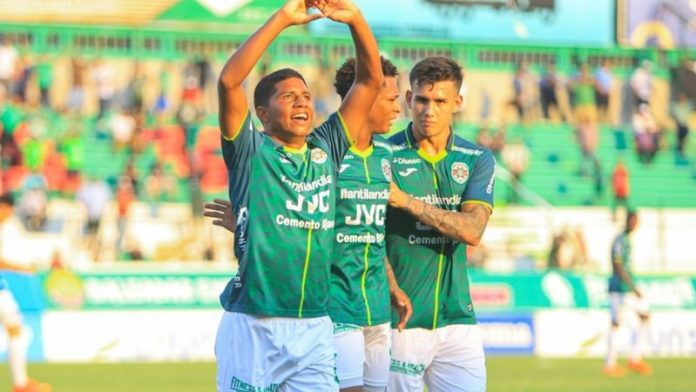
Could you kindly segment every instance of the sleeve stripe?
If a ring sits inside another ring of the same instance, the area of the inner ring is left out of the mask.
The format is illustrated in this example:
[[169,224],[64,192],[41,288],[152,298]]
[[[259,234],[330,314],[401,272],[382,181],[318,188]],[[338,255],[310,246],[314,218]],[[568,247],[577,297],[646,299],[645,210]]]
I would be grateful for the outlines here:
[[223,134],[222,133],[222,138],[227,141],[233,142],[239,135],[242,131],[243,126],[247,123],[247,120],[250,115],[250,112],[247,112],[242,122],[238,128],[236,133],[231,137],[228,137]]
[[350,133],[346,124],[339,110],[336,113],[338,117],[344,131],[347,141],[348,139],[349,144],[351,147],[355,145],[356,141],[351,139]]
[[476,200],[467,200],[462,203],[463,204],[479,204],[484,206],[488,208],[492,211],[493,211],[493,206],[489,203],[484,201]]

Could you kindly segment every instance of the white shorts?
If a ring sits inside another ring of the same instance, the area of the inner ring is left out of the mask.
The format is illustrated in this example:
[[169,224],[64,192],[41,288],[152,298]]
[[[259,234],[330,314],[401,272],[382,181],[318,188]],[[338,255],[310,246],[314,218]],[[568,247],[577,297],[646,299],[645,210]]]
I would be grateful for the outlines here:
[[7,289],[0,289],[0,323],[6,326],[20,326],[22,323],[21,315],[20,314],[18,305],[11,291]]
[[635,293],[631,292],[622,293],[618,292],[610,292],[610,308],[612,324],[619,325],[628,317],[632,317],[636,315],[643,316],[648,316],[649,312],[649,307],[647,302],[644,297],[639,298]]
[[223,314],[218,330],[215,345],[215,351],[217,366],[217,388],[219,392],[262,390],[287,392],[292,391],[339,391],[335,371],[335,353],[333,345],[333,327],[329,317],[323,317],[300,319],[295,318],[263,317],[227,311]]
[[358,386],[364,386],[365,391],[379,390],[383,391],[388,384],[390,360],[391,332],[389,323],[372,326],[348,328],[344,325],[336,325],[337,331],[334,335],[334,342],[337,354],[336,361],[336,368],[340,388],[346,388]]
[[486,391],[486,373],[485,360],[480,329],[477,325],[451,325],[433,330],[419,328],[407,329],[401,332],[392,329],[392,357],[388,390],[402,392],[421,392],[425,382],[429,392]]

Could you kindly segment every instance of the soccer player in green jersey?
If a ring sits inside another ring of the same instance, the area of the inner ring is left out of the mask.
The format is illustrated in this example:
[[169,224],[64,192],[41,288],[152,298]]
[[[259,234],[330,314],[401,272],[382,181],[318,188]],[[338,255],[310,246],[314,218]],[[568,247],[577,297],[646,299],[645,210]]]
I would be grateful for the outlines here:
[[628,368],[637,373],[647,375],[652,373],[652,368],[643,359],[643,346],[646,338],[649,319],[649,311],[647,302],[636,286],[631,271],[631,246],[630,237],[638,223],[638,216],[634,210],[627,213],[625,230],[614,240],[611,251],[612,265],[613,272],[608,285],[610,298],[611,326],[608,339],[608,348],[605,362],[604,373],[611,377],[619,377],[624,375],[625,371],[617,362],[617,345],[619,330],[625,320],[631,325],[633,336],[631,340],[632,346],[631,357],[628,363]]
[[412,69],[409,76],[411,88],[405,95],[413,120],[405,130],[391,137],[394,154],[393,177],[397,187],[393,187],[387,217],[387,254],[397,282],[413,303],[413,315],[403,331],[392,330],[392,356],[389,391],[422,391],[424,382],[430,392],[484,391],[486,387],[485,358],[469,289],[466,252],[467,245],[477,245],[480,241],[492,210],[495,169],[495,159],[490,151],[456,136],[452,128],[453,116],[460,108],[462,99],[459,93],[463,78],[460,66],[453,60],[442,57],[431,57],[418,62]]
[[[408,300],[396,285],[389,286],[386,269],[385,227],[386,209],[390,191],[392,156],[391,145],[379,135],[389,132],[393,122],[400,113],[399,92],[397,82],[397,68],[388,60],[382,57],[382,69],[384,80],[381,91],[372,107],[357,143],[345,155],[339,170],[334,251],[332,259],[329,307],[329,315],[334,323],[334,342],[337,353],[337,374],[341,391],[385,391],[389,376],[391,336],[390,294],[395,304],[411,309]],[[355,79],[355,59],[349,59],[337,70],[334,85],[341,99],[346,99],[350,87]]]
[[[329,305],[329,314],[334,324],[334,341],[337,353],[337,374],[341,391],[384,391],[389,377],[391,332],[390,325],[391,316],[389,307],[390,299],[400,314],[400,323],[405,324],[411,312],[409,300],[395,284],[390,285],[387,277],[385,241],[385,216],[391,178],[392,151],[390,146],[380,135],[388,132],[400,112],[396,67],[388,60],[382,57],[381,62],[384,79],[381,91],[374,103],[356,143],[345,155],[339,169],[334,250],[332,260]],[[204,215],[218,219],[211,222],[234,232],[234,216],[230,202],[217,199],[212,203],[206,203]],[[345,99],[356,78],[356,59],[350,58],[337,70],[334,85],[340,97]]]
[[[362,14],[350,0],[289,0],[228,59],[219,78],[220,114],[223,156],[228,169],[231,201],[238,219],[235,234],[235,253],[239,261],[237,276],[230,281],[220,298],[225,311],[219,326],[215,347],[217,363],[217,387],[219,391],[244,390],[330,391],[338,388],[334,373],[333,327],[326,310],[333,240],[336,174],[342,159],[362,128],[383,81],[377,44]],[[269,74],[258,83],[254,92],[254,110],[264,127],[264,133],[256,132],[252,123],[242,83],[276,36],[289,26],[307,23],[322,16],[349,26],[356,48],[356,79],[340,108],[324,124],[312,131],[313,103],[303,77],[295,70],[283,69]],[[317,7],[322,14],[307,14],[307,6]]]

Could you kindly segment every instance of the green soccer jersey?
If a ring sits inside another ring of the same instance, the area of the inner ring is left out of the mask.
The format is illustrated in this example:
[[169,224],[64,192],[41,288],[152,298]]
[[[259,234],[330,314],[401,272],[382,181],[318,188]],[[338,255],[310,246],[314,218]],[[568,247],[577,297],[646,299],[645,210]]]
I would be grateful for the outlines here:
[[351,148],[346,154],[339,169],[334,252],[332,262],[329,307],[329,315],[335,323],[349,324],[367,326],[390,322],[390,304],[388,284],[384,263],[386,255],[385,242],[385,229],[386,207],[389,196],[389,184],[391,180],[391,167],[392,153],[391,146],[381,137],[373,137],[373,144],[367,151],[361,152]]
[[[454,240],[417,221],[409,214],[401,210],[389,208],[387,216],[387,253],[399,285],[411,299],[414,312],[406,328],[424,328],[433,329],[453,324],[476,324],[476,319],[470,294],[467,267],[466,244]],[[446,150],[437,156],[429,156],[417,147],[410,123],[407,128],[390,139],[393,145],[394,156],[392,169],[395,183],[399,188],[413,197],[445,210],[458,211],[462,203],[480,203],[492,208],[495,171],[495,159],[490,151],[451,134]],[[398,321],[398,315],[394,312],[391,319],[394,326]]]
[[220,297],[221,303],[226,310],[263,316],[290,317],[315,317],[327,315],[326,308],[333,243],[335,205],[336,173],[340,162],[350,145],[343,122],[339,114],[335,113],[323,124],[311,133],[307,140],[306,148],[296,151],[280,145],[267,135],[256,131],[248,114],[235,138],[222,140],[223,156],[228,169],[230,197],[238,218],[235,236],[235,254],[239,261],[237,276],[230,281]]
[[[631,268],[631,246],[629,234],[623,233],[618,235],[613,244],[611,254],[613,260],[619,260],[627,274],[633,279]],[[609,280],[609,292],[619,292],[623,293],[631,291],[630,287],[623,281],[618,273],[614,268],[613,263],[612,266],[613,273]]]

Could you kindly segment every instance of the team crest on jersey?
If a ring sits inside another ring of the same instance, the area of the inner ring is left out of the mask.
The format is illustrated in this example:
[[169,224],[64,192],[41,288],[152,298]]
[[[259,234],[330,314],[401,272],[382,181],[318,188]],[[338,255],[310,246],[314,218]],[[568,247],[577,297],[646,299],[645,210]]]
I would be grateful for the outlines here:
[[311,159],[314,163],[321,164],[325,163],[328,157],[328,155],[322,150],[318,148],[316,148],[311,150]]
[[451,175],[455,182],[462,184],[468,180],[469,176],[469,169],[466,163],[460,162],[454,162],[451,168]]
[[387,181],[391,182],[392,180],[392,176],[391,165],[389,161],[385,159],[381,159],[381,167],[384,175],[387,180]]

